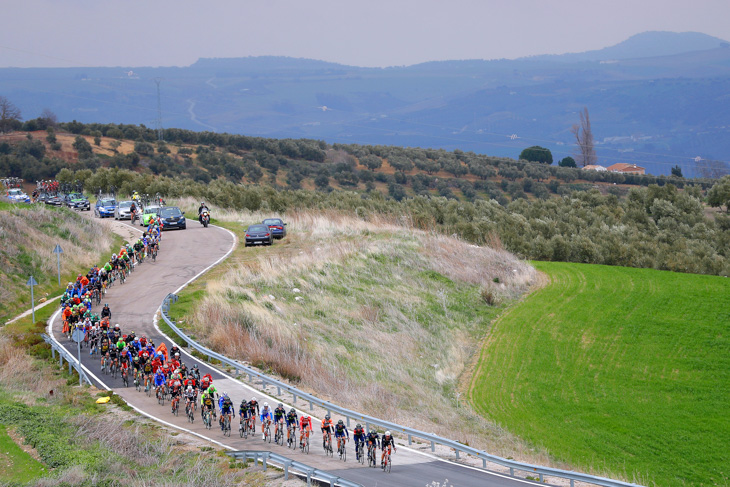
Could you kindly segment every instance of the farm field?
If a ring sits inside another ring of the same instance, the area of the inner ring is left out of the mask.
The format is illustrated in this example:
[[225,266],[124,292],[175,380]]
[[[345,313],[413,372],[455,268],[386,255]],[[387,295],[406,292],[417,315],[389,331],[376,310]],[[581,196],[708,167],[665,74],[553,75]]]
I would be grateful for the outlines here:
[[551,282],[500,317],[485,341],[470,387],[470,400],[477,411],[535,445],[547,449],[553,457],[591,471],[647,485],[671,486],[692,485],[728,485],[730,473],[730,421],[727,414],[730,401],[730,281],[726,278],[640,269],[579,264],[534,262],[535,267],[549,276]]

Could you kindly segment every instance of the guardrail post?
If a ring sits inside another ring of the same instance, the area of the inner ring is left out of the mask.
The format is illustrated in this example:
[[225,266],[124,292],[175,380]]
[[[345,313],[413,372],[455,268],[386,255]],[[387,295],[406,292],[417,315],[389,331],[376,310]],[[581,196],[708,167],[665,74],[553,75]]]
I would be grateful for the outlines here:
[[365,428],[366,434],[369,434],[370,432],[369,428],[369,424],[366,422]]
[[431,441],[431,451],[434,452],[435,452],[435,445],[434,441]]
[[306,473],[307,475],[307,486],[310,487],[311,487],[311,479],[312,473],[309,469]]
[[72,372],[72,363],[68,360],[67,360],[69,368],[69,374],[73,373]]
[[62,367],[63,365],[63,356],[60,352],[59,350],[59,367]]
[[412,437],[409,433],[408,438],[408,444],[411,445],[412,445]]
[[266,471],[267,469],[267,458],[268,458],[265,454],[262,458],[263,464],[263,470]]
[[313,404],[310,400],[309,404],[310,408],[310,411],[314,410],[313,409]]
[[487,463],[486,459],[482,459],[483,463],[483,467],[481,468],[486,469],[487,467],[486,465]]
[[277,395],[280,396],[281,396],[281,387],[277,385]]
[[543,474],[541,472],[539,475],[539,479],[541,483],[544,482]]
[[350,427],[350,418],[348,417],[346,417],[346,423],[347,421],[346,425],[349,429]]
[[56,347],[52,346],[52,359],[55,359],[55,348]]
[[284,462],[284,479],[287,480],[289,479],[289,466],[290,466],[292,462]]
[[252,380],[252,374],[250,373],[248,373],[248,381],[251,382]]
[[297,401],[297,397],[294,393],[293,396],[293,403],[297,404],[296,403]]
[[574,480],[572,479],[570,479],[570,487],[574,487]]
[[510,476],[514,477],[514,468],[512,467],[510,467]]
[[460,451],[457,449],[455,449],[456,459],[458,460],[460,457]]

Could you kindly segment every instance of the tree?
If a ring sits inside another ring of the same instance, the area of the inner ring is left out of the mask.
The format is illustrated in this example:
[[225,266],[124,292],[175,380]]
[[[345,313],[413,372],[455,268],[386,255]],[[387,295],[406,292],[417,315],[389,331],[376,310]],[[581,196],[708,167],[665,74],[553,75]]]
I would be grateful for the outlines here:
[[580,119],[580,124],[576,124],[572,126],[571,131],[575,137],[577,146],[576,159],[577,163],[582,167],[596,164],[597,160],[594,144],[594,139],[587,107],[586,107],[579,113]]
[[82,136],[78,135],[75,139],[74,143],[72,144],[73,148],[77,150],[79,158],[84,158],[92,156],[93,151],[92,147],[86,139]]
[[523,150],[520,154],[519,159],[533,162],[537,162],[549,165],[553,163],[553,157],[551,152],[549,149],[538,146],[532,146]]
[[696,170],[700,177],[710,179],[719,179],[726,175],[730,174],[730,166],[724,161],[715,160],[699,159],[696,163]]
[[5,133],[17,129],[22,119],[20,109],[17,107],[4,96],[0,96],[0,133]]
[[722,178],[716,183],[713,186],[707,193],[708,200],[708,204],[713,207],[721,208],[725,205],[726,212],[730,212],[730,174]]
[[57,115],[48,108],[44,108],[39,118],[39,120],[43,126],[43,128],[55,128],[58,123]]
[[558,165],[561,167],[565,167],[576,168],[577,166],[575,159],[569,156],[566,157],[559,161]]
[[114,140],[109,143],[110,147],[114,153],[118,153],[118,149],[121,145],[123,143],[119,140]]
[[374,155],[370,154],[361,158],[360,163],[365,166],[372,171],[382,166],[382,159]]
[[671,175],[677,177],[683,177],[682,170],[680,166],[679,165],[675,165],[675,166],[671,168]]

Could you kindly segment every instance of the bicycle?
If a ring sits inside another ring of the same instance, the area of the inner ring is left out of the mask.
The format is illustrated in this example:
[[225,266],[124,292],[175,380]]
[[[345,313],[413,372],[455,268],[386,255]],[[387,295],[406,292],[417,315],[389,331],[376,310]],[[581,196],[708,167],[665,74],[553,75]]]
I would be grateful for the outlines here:
[[152,250],[152,251],[151,255],[153,262],[156,262],[157,253],[158,251],[156,245]]
[[376,460],[376,445],[372,443],[368,443],[368,466],[370,467],[374,467],[377,465]]
[[338,441],[339,444],[338,449],[339,459],[346,462],[346,439],[347,438],[343,437]]
[[171,404],[172,408],[172,413],[176,416],[180,415],[179,414],[179,397],[175,396],[172,400]]
[[106,356],[102,358],[101,365],[102,372],[106,375],[108,375],[109,371],[109,358],[107,358]]
[[191,401],[188,400],[186,406],[186,415],[189,422],[194,423],[195,417],[195,409]]
[[264,430],[264,437],[263,441],[265,442],[268,440],[269,444],[271,441],[271,434],[270,427],[271,421],[267,420]]
[[150,396],[151,398],[152,390],[152,381],[151,374],[148,374],[145,378],[145,390],[149,398]]
[[116,379],[117,374],[118,370],[118,365],[116,357],[112,362],[110,368],[110,372],[112,376],[112,378]]
[[287,439],[289,448],[296,448],[296,428],[297,430],[296,424],[290,424],[287,429],[288,431]]
[[141,391],[142,383],[140,379],[140,375],[139,370],[135,370],[134,379],[134,383],[135,389],[139,392]]
[[331,434],[330,432],[327,432],[323,440],[323,446],[326,455],[333,456],[333,452]]
[[365,456],[363,453],[363,450],[364,442],[360,440],[356,440],[355,443],[356,458],[357,460],[360,464],[364,464]]
[[125,387],[128,387],[128,373],[126,368],[123,368],[121,373],[121,377]]
[[162,386],[158,386],[156,390],[156,397],[160,405],[164,405],[165,398],[165,394],[163,390],[162,391]]
[[303,437],[300,441],[300,448],[303,453],[308,454],[309,452],[309,433],[310,433],[308,429],[305,429],[303,433]]
[[211,421],[211,417],[212,415],[210,410],[206,409],[203,413],[203,419],[206,429],[211,429],[212,426]]
[[224,436],[226,436],[230,437],[231,433],[230,416],[230,414],[226,414],[224,415],[223,416],[223,432]]
[[385,473],[390,473],[391,469],[391,455],[389,450],[387,451],[386,451],[383,458],[383,462],[381,467]]
[[277,422],[275,430],[274,442],[279,445],[283,446],[283,425],[279,422]]

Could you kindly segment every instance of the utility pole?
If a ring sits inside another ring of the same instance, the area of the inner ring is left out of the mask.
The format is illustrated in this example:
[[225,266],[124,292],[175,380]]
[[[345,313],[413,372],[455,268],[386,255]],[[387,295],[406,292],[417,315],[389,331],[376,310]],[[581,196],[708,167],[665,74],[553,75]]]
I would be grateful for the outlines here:
[[158,141],[162,141],[163,139],[162,116],[161,105],[161,98],[160,83],[163,78],[153,78],[157,86],[157,112],[156,129],[157,133]]
[[60,275],[60,254],[64,252],[58,243],[53,250],[52,252],[57,255],[57,259],[58,277],[58,282],[59,288],[61,284]]
[[29,285],[31,290],[32,312],[32,320],[35,325],[35,315],[34,296],[34,292],[33,287],[38,284],[37,282],[32,275],[31,275],[26,284],[28,287]]

